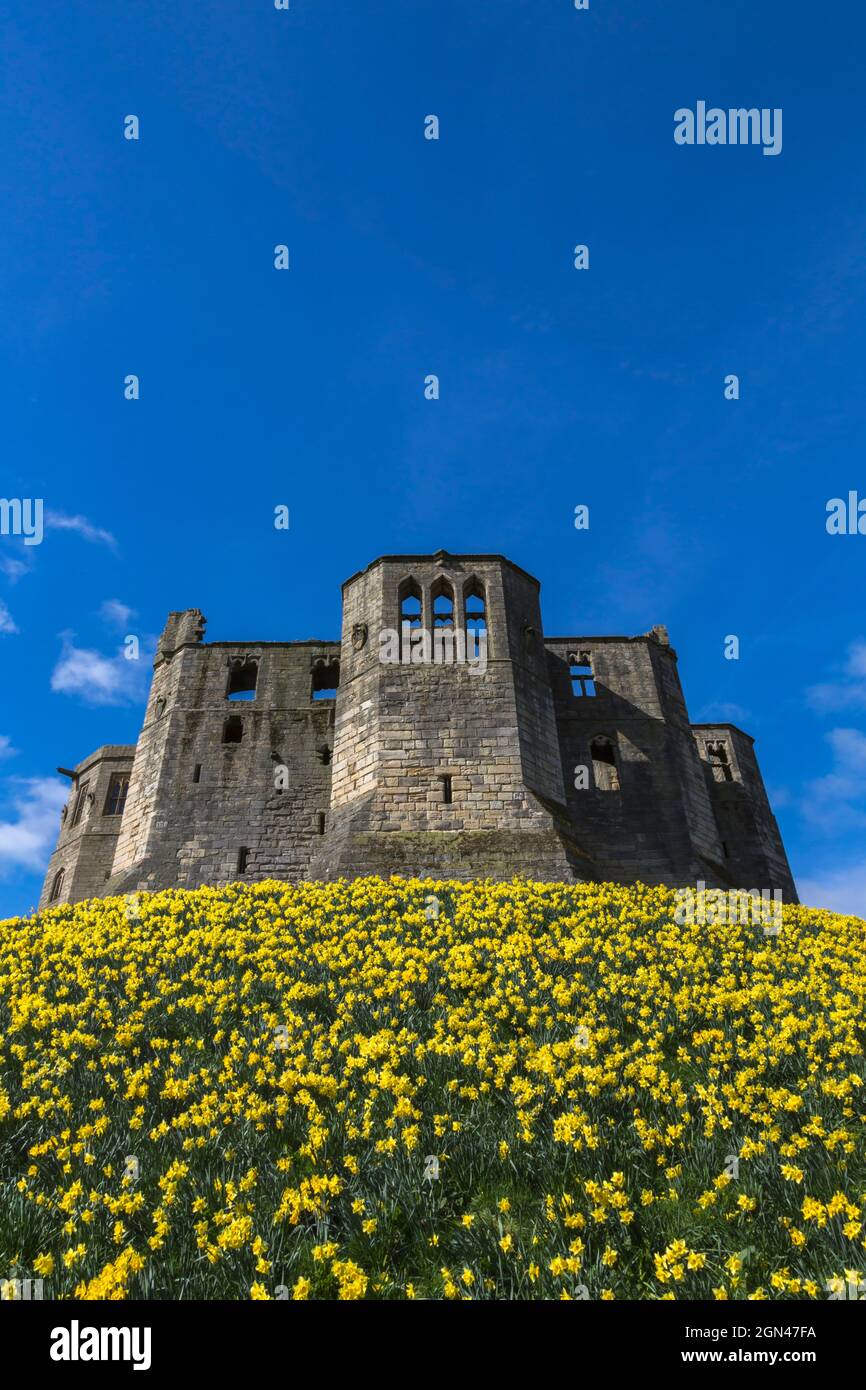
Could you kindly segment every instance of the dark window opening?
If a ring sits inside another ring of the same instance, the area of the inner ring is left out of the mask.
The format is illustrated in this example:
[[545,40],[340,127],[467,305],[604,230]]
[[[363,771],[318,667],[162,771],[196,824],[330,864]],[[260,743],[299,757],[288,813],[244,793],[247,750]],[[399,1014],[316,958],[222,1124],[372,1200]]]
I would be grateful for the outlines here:
[[620,791],[620,781],[614,745],[610,739],[602,737],[592,740],[590,751],[593,763],[593,771],[596,789],[604,791]]
[[338,659],[325,660],[319,661],[314,665],[312,675],[311,696],[312,700],[336,699],[340,671]]
[[258,663],[252,660],[233,662],[230,668],[226,694],[226,698],[230,700],[254,700],[256,689],[258,670]]
[[708,759],[715,782],[733,781],[733,771],[730,765],[727,746],[724,742],[714,742],[706,745]]
[[241,718],[237,716],[231,716],[225,720],[223,728],[222,744],[237,744],[241,743],[243,735],[243,722]]
[[194,783],[199,783],[201,780],[202,764],[196,764],[194,768],[193,777],[192,779]]
[[237,865],[237,873],[241,875],[245,874],[248,866],[249,850],[247,847],[241,847],[238,852]]
[[573,697],[593,697],[597,694],[590,655],[587,651],[586,652],[570,653],[568,657],[572,691]]
[[729,857],[727,843],[724,841],[722,841],[721,844],[723,855],[725,858]]
[[86,781],[80,784],[78,790],[71,824],[73,828],[78,825],[81,820],[84,813],[89,783]]
[[318,834],[323,835],[325,832],[325,812],[317,812],[317,828]]
[[62,868],[55,874],[50,893],[49,901],[56,901],[62,892],[65,874],[65,870]]
[[453,797],[452,792],[452,775],[443,775],[439,778],[442,784],[442,800],[444,804],[452,804]]
[[330,765],[332,758],[332,751],[328,745],[324,745],[317,748],[317,754],[319,762],[324,765]]
[[130,779],[130,773],[115,773],[111,775],[103,815],[122,815],[124,810],[127,797]]

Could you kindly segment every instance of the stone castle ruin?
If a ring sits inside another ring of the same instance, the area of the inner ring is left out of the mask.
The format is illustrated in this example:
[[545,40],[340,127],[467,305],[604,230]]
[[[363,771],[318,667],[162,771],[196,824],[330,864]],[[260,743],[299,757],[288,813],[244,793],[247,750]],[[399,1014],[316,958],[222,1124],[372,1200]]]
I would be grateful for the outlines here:
[[775,891],[796,903],[795,886],[749,735],[731,724],[690,724],[673,649],[663,626],[641,636],[544,637],[537,580],[501,555],[433,555],[381,556],[344,584],[340,641],[204,642],[205,619],[195,608],[170,614],[159,642],[143,725],[136,745],[103,745],[68,772],[71,788],[39,906],[108,895],[245,880],[350,878],[370,874],[507,880],[517,874],[548,881],[606,881]]

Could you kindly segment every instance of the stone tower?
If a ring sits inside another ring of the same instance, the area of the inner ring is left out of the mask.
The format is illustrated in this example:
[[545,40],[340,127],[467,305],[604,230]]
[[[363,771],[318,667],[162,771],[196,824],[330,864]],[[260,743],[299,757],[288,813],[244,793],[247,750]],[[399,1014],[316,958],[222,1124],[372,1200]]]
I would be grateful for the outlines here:
[[[344,584],[341,680],[337,705],[329,835],[312,866],[322,876],[396,871],[483,876],[522,872],[546,878],[573,878],[564,826],[565,799],[554,708],[542,636],[538,581],[507,560],[494,555],[453,556],[440,552],[432,556],[386,556]],[[383,661],[383,634],[398,633],[403,639],[406,618],[431,637],[430,659],[415,660],[419,647],[400,650],[400,661]],[[480,659],[435,661],[436,633],[447,659],[447,634],[467,640]],[[483,663],[480,635],[486,638]]]

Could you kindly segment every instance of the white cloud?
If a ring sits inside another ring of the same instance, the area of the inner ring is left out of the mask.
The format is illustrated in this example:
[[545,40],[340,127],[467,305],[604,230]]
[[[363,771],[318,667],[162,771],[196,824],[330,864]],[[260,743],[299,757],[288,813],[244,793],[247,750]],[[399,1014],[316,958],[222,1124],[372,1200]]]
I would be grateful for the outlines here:
[[791,804],[792,798],[791,793],[787,787],[783,785],[767,785],[766,788],[767,795],[774,810]]
[[866,861],[810,877],[799,877],[797,883],[800,899],[805,905],[823,908],[847,915],[866,917]]
[[0,735],[0,760],[12,756],[18,753],[16,749],[12,747],[10,737],[5,735]]
[[64,513],[48,510],[45,514],[45,529],[64,530],[74,531],[89,542],[106,544],[113,549],[117,547],[117,541],[111,533],[94,525],[86,517],[79,515],[70,516]]
[[826,833],[866,825],[866,734],[855,728],[834,728],[826,737],[833,751],[833,764],[830,772],[805,784],[801,807],[804,817]]
[[148,664],[143,652],[138,660],[129,660],[123,654],[123,649],[110,657],[94,650],[75,647],[71,634],[63,634],[63,650],[51,676],[51,690],[79,698],[86,704],[96,706],[134,704],[145,699],[147,688]]
[[127,631],[130,621],[135,615],[135,610],[116,599],[108,599],[102,603],[99,611],[102,618],[108,625],[117,629]]
[[695,717],[695,722],[702,723],[722,722],[742,725],[750,720],[750,712],[745,708],[735,703],[729,702],[714,702],[703,707]]
[[866,677],[866,641],[857,639],[849,648],[846,669],[849,675]]
[[14,634],[19,631],[5,602],[0,598],[0,634]]
[[9,784],[17,788],[10,799],[11,818],[0,820],[0,874],[5,875],[14,870],[43,871],[58,835],[60,812],[68,797],[68,784],[56,778],[32,778],[28,779],[11,779]]
[[[0,571],[4,574],[13,582],[30,571],[30,564],[7,554],[0,555]],[[24,550],[22,542],[22,553],[28,554],[28,551]]]
[[841,678],[836,681],[821,683],[808,688],[806,692],[807,703],[816,711],[829,712],[849,708],[866,708],[866,641],[857,638],[848,648]]

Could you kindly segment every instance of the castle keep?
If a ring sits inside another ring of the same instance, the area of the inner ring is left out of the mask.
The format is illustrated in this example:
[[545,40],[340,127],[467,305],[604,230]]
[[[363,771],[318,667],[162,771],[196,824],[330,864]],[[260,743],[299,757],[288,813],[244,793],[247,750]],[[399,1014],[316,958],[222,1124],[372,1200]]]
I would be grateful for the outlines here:
[[341,641],[204,642],[205,621],[198,609],[172,613],[160,638],[143,725],[136,745],[103,745],[69,772],[71,790],[39,905],[142,890],[272,878],[291,881],[381,874],[508,879],[516,873],[551,881],[591,880],[782,891],[786,901],[798,901],[789,865],[749,735],[730,724],[690,725],[673,649],[663,626],[641,636],[544,637],[537,580],[502,556],[440,553],[384,556],[344,583]]

